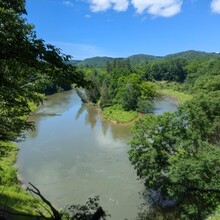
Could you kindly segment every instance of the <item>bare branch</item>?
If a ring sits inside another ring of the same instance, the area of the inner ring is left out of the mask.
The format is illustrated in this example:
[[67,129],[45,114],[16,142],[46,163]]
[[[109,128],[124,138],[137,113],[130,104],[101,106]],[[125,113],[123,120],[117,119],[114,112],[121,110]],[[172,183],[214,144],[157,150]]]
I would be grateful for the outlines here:
[[32,192],[41,198],[41,199],[44,203],[48,205],[51,210],[53,214],[53,219],[56,220],[61,220],[61,216],[59,212],[59,211],[56,210],[52,205],[41,193],[39,189],[34,186],[34,185],[29,182],[29,184],[35,189],[32,189],[28,188],[28,190]]

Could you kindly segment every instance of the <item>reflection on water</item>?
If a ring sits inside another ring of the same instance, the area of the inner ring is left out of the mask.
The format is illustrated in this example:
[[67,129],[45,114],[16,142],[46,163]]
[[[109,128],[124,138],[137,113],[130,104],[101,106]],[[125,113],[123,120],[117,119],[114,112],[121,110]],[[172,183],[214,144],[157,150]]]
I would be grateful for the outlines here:
[[166,111],[167,112],[173,112],[177,110],[177,106],[178,104],[177,100],[174,99],[169,97],[163,96],[158,96],[160,97],[156,97],[155,102],[156,108],[153,113],[157,115],[161,114]]
[[126,125],[117,125],[101,119],[99,109],[95,106],[82,103],[73,90],[50,96],[41,109],[36,112],[31,118],[36,124],[36,128],[35,132],[27,132],[27,137],[25,141],[20,144],[20,149],[17,164],[19,168],[19,173],[22,177],[24,181],[29,181],[36,185],[49,200],[58,207],[64,207],[68,204],[79,203],[84,203],[90,196],[100,195],[101,203],[104,208],[112,215],[112,219],[118,220],[126,218],[133,220],[138,212],[138,208],[143,202],[143,198],[139,196],[139,192],[143,192],[144,188],[143,183],[137,180],[136,174],[128,159],[127,151],[128,151],[129,127]]

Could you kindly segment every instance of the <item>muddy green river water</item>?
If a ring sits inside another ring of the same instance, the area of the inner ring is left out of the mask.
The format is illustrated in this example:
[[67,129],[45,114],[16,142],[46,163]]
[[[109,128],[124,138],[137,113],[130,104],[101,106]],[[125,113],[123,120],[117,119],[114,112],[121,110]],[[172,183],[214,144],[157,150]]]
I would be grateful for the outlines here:
[[[111,214],[111,220],[134,219],[138,212],[138,207],[145,202],[141,195],[144,190],[143,183],[137,179],[136,173],[129,161],[127,152],[129,148],[127,144],[130,137],[128,125],[114,124],[101,118],[99,109],[95,106],[82,103],[74,90],[48,96],[42,107],[37,112],[31,116],[31,120],[36,123],[36,130],[28,132],[25,141],[19,143],[20,149],[17,162],[20,177],[24,183],[29,181],[38,187],[46,198],[48,198],[57,208],[62,208],[69,204],[85,203],[89,197],[99,195],[101,206]],[[156,100],[156,107],[155,114],[160,114],[165,111],[175,111],[177,104],[174,100],[167,97],[161,97]]]

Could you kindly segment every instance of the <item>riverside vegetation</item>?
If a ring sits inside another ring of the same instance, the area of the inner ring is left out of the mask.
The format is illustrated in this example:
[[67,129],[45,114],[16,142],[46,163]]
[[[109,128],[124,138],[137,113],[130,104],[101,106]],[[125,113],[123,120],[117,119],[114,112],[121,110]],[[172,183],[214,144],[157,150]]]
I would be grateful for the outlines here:
[[[137,171],[137,175],[144,180],[147,191],[156,191],[158,195],[156,201],[152,201],[152,210],[143,211],[137,218],[142,219],[154,219],[159,215],[166,219],[206,219],[216,213],[213,219],[217,218],[220,201],[220,60],[219,54],[190,51],[164,57],[158,57],[143,55],[138,55],[123,59],[108,59],[96,58],[96,65],[90,58],[89,63],[78,62],[77,66],[71,64],[70,57],[63,54],[52,45],[46,44],[42,39],[38,39],[33,26],[26,21],[25,1],[2,1],[0,3],[0,47],[0,146],[0,213],[7,219],[7,213],[27,214],[27,216],[17,216],[13,219],[26,219],[32,216],[41,216],[41,218],[62,219],[95,219],[106,218],[105,212],[99,207],[98,198],[90,199],[88,203],[84,206],[73,205],[65,212],[49,214],[42,206],[45,201],[40,201],[32,197],[24,190],[20,186],[16,176],[16,169],[13,165],[16,159],[17,147],[10,142],[23,139],[23,131],[34,128],[34,124],[28,120],[33,104],[38,106],[42,101],[42,94],[48,94],[70,88],[72,83],[85,88],[89,101],[99,104],[103,111],[104,116],[112,120],[128,122],[137,117],[137,112],[144,113],[151,113],[154,108],[153,101],[158,92],[176,97],[182,102],[176,113],[168,113],[158,116],[148,114],[143,118],[137,120],[132,128],[132,137],[130,142],[129,159]],[[173,204],[168,207],[173,211],[163,215],[163,209],[168,200]],[[39,196],[39,192],[34,187],[31,192],[35,191]],[[102,60],[101,65],[97,61]],[[53,208],[52,204],[49,209]]]
[[[86,217],[96,217],[105,216],[103,210],[98,207],[98,198],[90,199],[86,206],[72,206],[68,207],[68,212],[64,213],[59,213],[41,194],[39,190],[33,186],[27,190],[33,194],[27,193],[19,184],[16,174],[16,168],[12,165],[16,162],[17,147],[10,141],[17,141],[23,139],[23,131],[27,129],[34,129],[34,124],[27,119],[34,107],[42,102],[42,93],[47,94],[70,88],[72,83],[82,86],[84,86],[85,82],[81,73],[74,66],[66,64],[70,57],[61,53],[60,50],[49,44],[45,44],[42,39],[38,39],[34,30],[34,26],[28,23],[26,19],[25,1],[18,0],[8,1],[1,0],[0,4],[0,45],[1,49],[0,54],[0,219],[61,219],[61,215],[67,219],[77,219],[76,215],[82,219]],[[33,196],[40,196],[38,200]]]
[[[161,58],[156,57],[149,60],[139,60],[134,62],[131,58],[108,61],[102,66],[97,67],[97,57],[96,66],[92,66],[90,61],[90,66],[86,65],[81,67],[87,78],[91,83],[92,87],[86,91],[87,95],[92,102],[98,102],[107,118],[121,122],[125,122],[123,112],[125,111],[127,122],[137,117],[137,112],[150,113],[154,109],[153,100],[157,93],[168,95],[178,99],[180,105],[176,113],[166,113],[160,116],[149,114],[145,117],[137,120],[131,130],[132,136],[130,143],[129,158],[137,171],[137,175],[145,181],[146,190],[159,194],[158,199],[152,199],[152,211],[140,214],[140,219],[154,219],[161,216],[165,219],[205,219],[214,214],[215,210],[218,210],[220,202],[220,135],[220,59],[219,54],[208,54],[191,51]],[[171,214],[163,213],[165,207],[172,210]],[[173,205],[166,206],[168,199]]]

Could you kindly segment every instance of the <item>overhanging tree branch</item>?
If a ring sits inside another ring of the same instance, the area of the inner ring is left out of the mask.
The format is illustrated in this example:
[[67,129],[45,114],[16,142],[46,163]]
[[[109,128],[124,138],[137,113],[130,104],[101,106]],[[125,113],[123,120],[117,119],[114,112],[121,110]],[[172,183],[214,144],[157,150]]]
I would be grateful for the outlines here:
[[28,187],[27,189],[30,193],[31,192],[40,197],[43,202],[48,205],[48,206],[51,210],[53,214],[53,220],[61,220],[61,215],[52,205],[41,193],[39,189],[34,186],[34,185],[29,182],[29,184],[35,189],[32,189]]
[[220,189],[206,189],[193,186],[189,186],[185,184],[181,183],[176,183],[178,182],[174,183],[175,182],[171,183],[174,185],[178,185],[183,187],[186,188],[187,191],[198,191],[202,193],[215,193],[219,194],[218,193],[220,194]]

